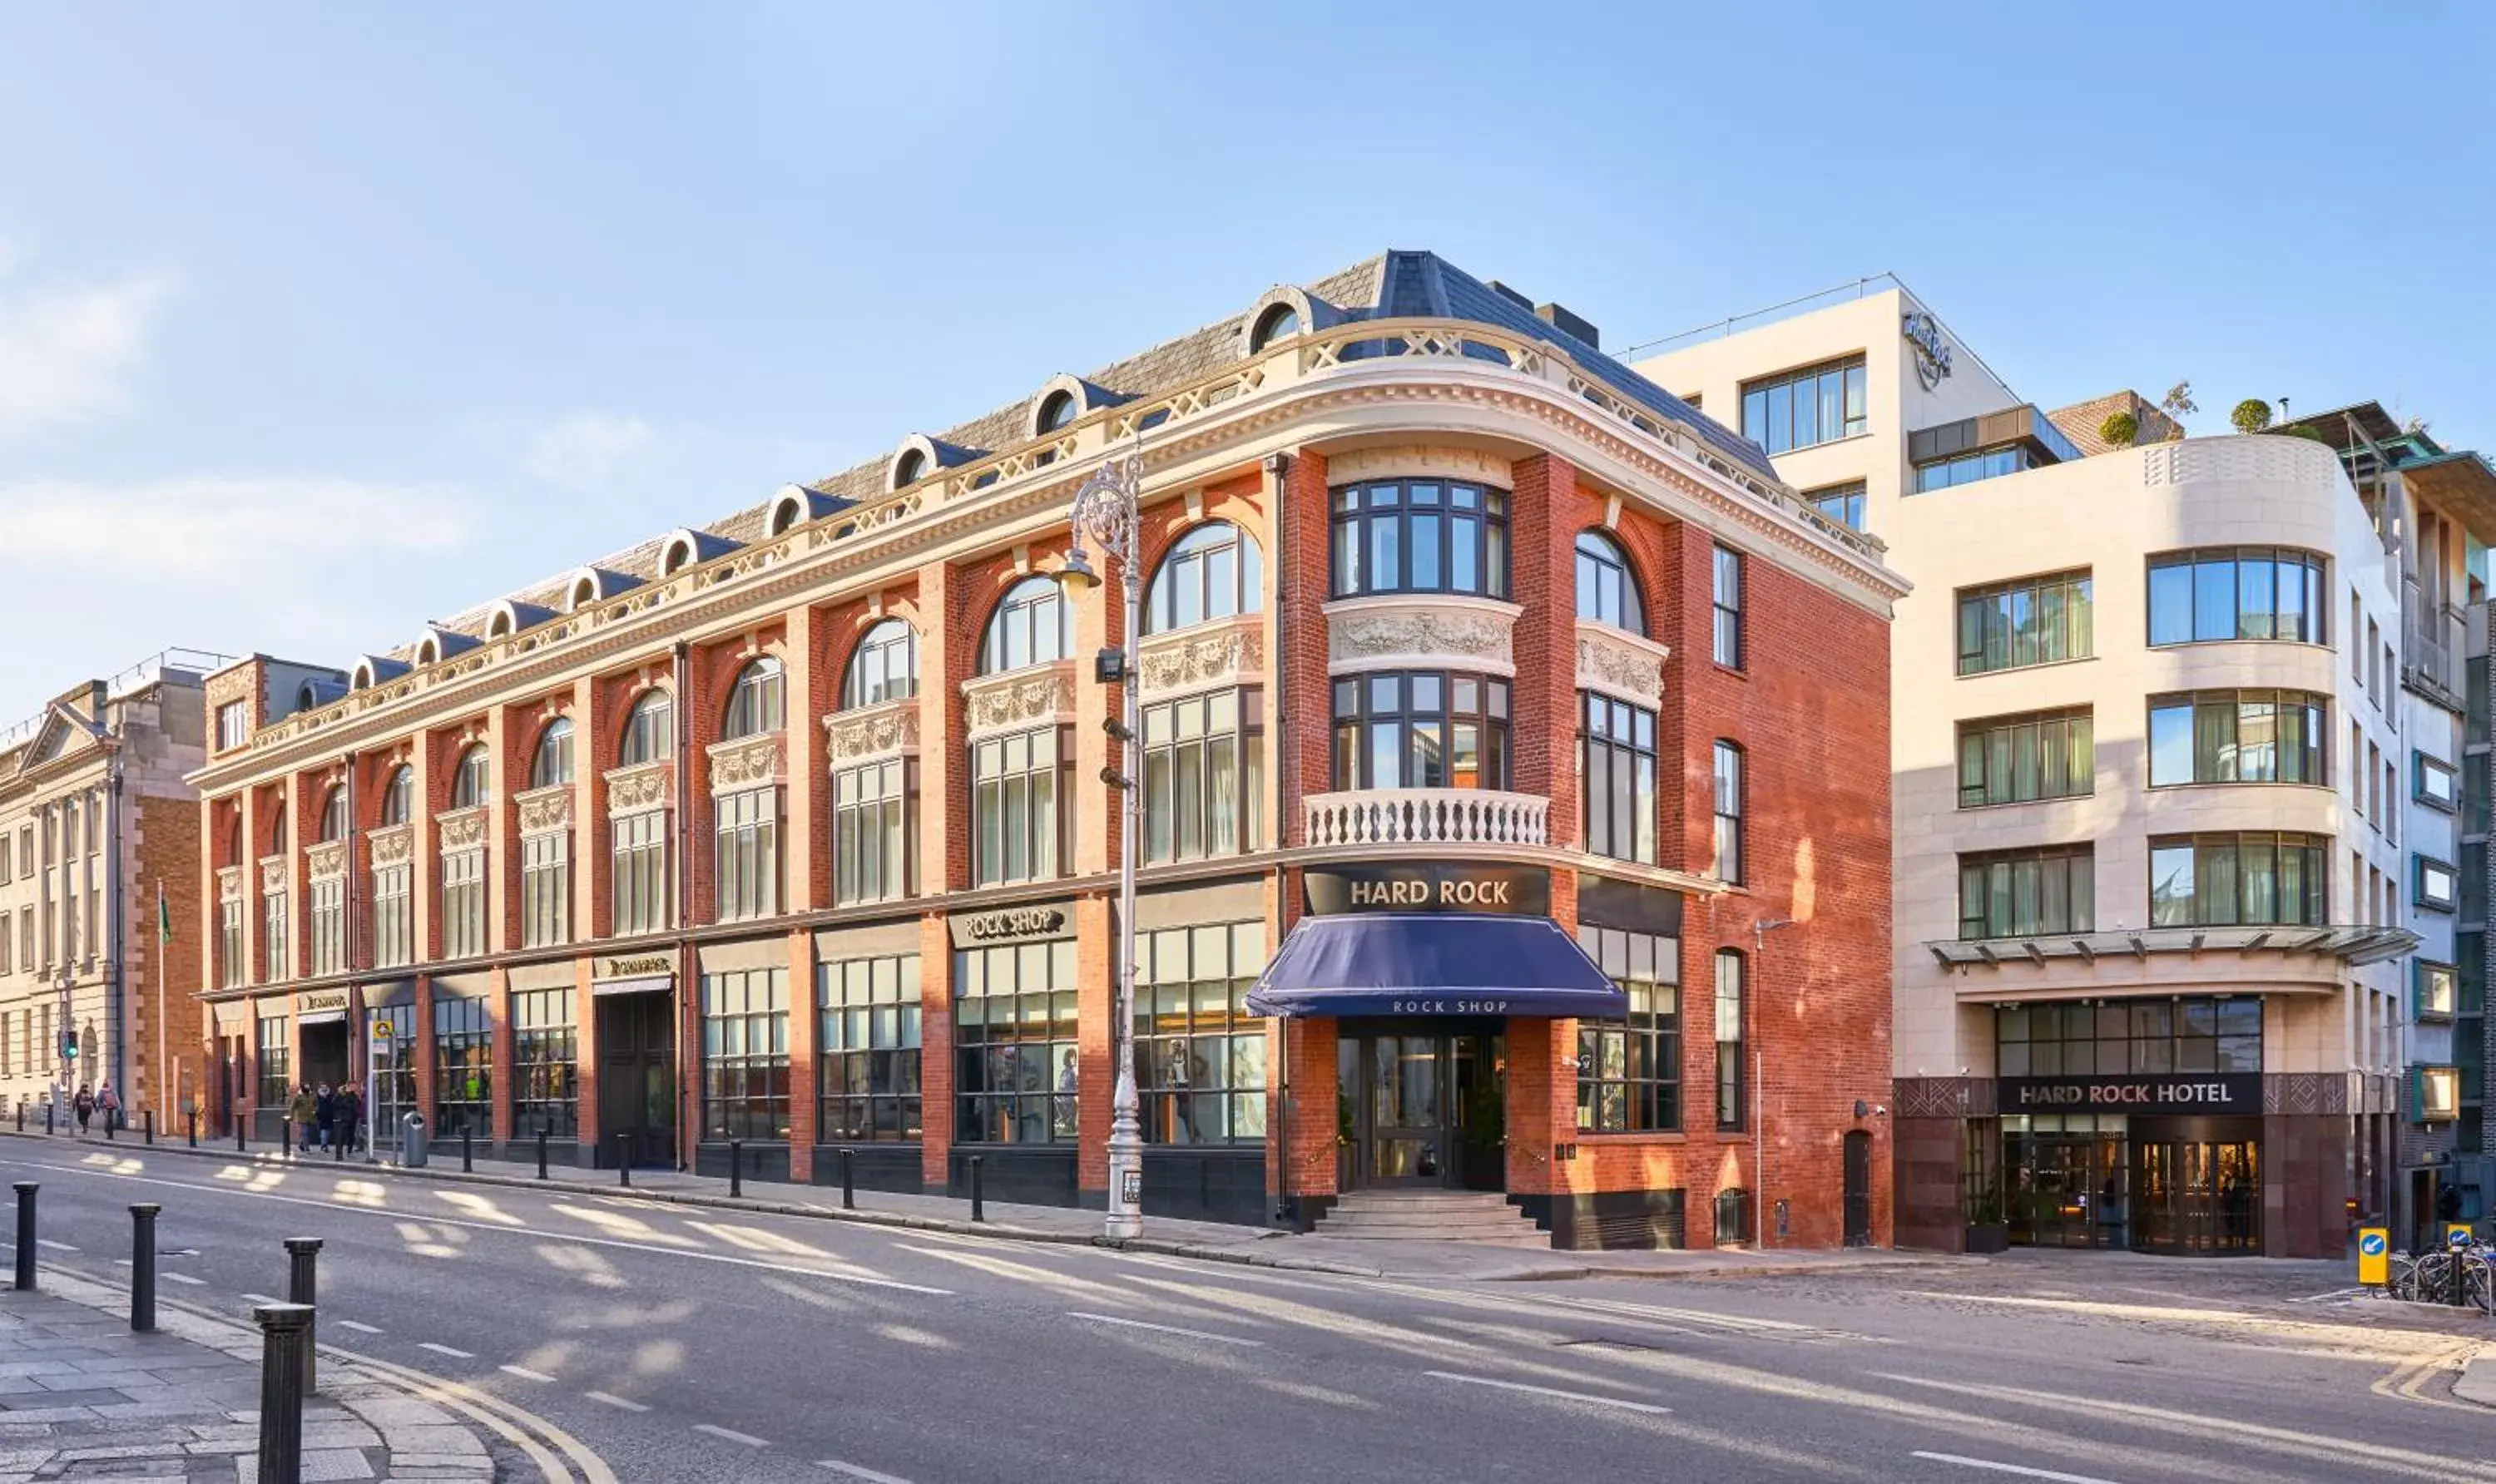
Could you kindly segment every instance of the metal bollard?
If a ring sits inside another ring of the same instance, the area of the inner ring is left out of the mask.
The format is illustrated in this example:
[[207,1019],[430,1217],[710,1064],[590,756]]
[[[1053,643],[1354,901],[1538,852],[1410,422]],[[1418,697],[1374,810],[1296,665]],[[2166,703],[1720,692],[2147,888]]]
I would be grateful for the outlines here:
[[471,1128],[464,1124],[461,1129],[462,1173],[473,1173],[473,1133]]
[[302,1424],[313,1312],[309,1306],[289,1303],[255,1306],[253,1314],[264,1334],[264,1372],[261,1398],[257,1482],[261,1484],[301,1484]]
[[627,1188],[631,1186],[629,1142],[630,1133],[619,1131],[616,1136],[616,1158],[620,1186]]
[[198,1114],[196,1108],[186,1111],[186,1135],[187,1147],[195,1149],[198,1147]]
[[333,1129],[330,1145],[333,1162],[342,1162],[349,1134],[344,1130]]
[[55,1130],[55,1105],[47,1100],[45,1105],[45,1133],[48,1136],[53,1134]]
[[41,1188],[36,1182],[16,1182],[14,1187],[17,1196],[15,1287],[19,1291],[36,1290],[37,1217],[37,1193]]
[[543,1182],[548,1178],[547,1159],[549,1154],[547,1149],[548,1131],[543,1125],[537,1135],[537,1178]]
[[16,1131],[22,1134],[25,1127],[25,1112],[26,1104],[21,1100],[16,1104]]
[[152,1147],[155,1142],[155,1129],[154,1115],[152,1107],[143,1112],[143,1135],[144,1143]]
[[246,1115],[238,1112],[234,1116],[236,1152],[240,1153],[247,1152],[246,1137]]
[[133,1332],[145,1333],[155,1330],[157,1248],[154,1222],[162,1207],[155,1203],[134,1203],[129,1208],[133,1221],[131,1311],[130,1322]]
[[854,1149],[844,1146],[839,1152],[842,1196],[843,1209],[855,1209]]
[[983,1156],[974,1154],[968,1157],[971,1208],[971,1220],[976,1222],[984,1221],[983,1200]]
[[729,1195],[733,1198],[742,1198],[741,1182],[742,1178],[741,1140],[733,1140],[729,1143],[731,1167]]
[[317,1299],[317,1257],[323,1246],[322,1239],[293,1238],[284,1240],[283,1245],[290,1255],[288,1301],[304,1308],[307,1315],[302,1345],[302,1388],[306,1395],[316,1392]]

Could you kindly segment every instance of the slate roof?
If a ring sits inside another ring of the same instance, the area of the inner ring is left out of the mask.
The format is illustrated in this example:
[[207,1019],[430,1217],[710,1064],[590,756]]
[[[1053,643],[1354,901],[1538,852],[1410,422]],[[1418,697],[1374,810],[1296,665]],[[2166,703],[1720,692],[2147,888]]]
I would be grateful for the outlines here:
[[[1440,318],[1471,321],[1558,347],[1614,392],[1691,427],[1723,457],[1774,482],[1779,479],[1762,448],[1568,331],[1561,329],[1432,252],[1396,250],[1381,254],[1301,286],[1322,324],[1383,318]],[[1146,396],[1201,380],[1244,357],[1243,321],[1254,300],[1223,319],[1078,378],[1113,403]],[[928,436],[948,465],[986,456],[1027,441],[1030,402],[1027,397]],[[892,452],[908,434],[902,433],[875,456],[814,481],[807,487],[847,504],[882,497]],[[442,629],[481,637],[500,601],[562,609],[569,572],[491,600],[439,624]],[[772,502],[766,501],[694,530],[741,544],[764,538]],[[644,580],[655,577],[666,533],[588,565]],[[412,642],[388,653],[404,661],[416,653]]]

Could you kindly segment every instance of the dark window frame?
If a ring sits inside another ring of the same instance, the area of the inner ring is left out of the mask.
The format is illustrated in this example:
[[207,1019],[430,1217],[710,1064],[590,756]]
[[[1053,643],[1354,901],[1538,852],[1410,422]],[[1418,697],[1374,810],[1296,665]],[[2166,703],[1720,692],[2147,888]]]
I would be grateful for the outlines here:
[[1576,1127],[1581,1133],[1678,1133],[1683,1124],[1682,1026],[1677,938],[1584,924],[1577,931],[1581,947],[1628,997],[1628,1016],[1622,1020],[1585,1020],[1578,1023]]
[[2177,1073],[2258,1073],[2262,1070],[2265,1007],[2261,995],[2200,995],[2088,1001],[2053,1001],[1995,1007],[1996,1075],[2012,1077],[2168,1075]]
[[915,952],[856,957],[820,963],[817,970],[819,1142],[918,1143],[923,1137],[922,1039],[922,992],[920,956]]
[[455,1139],[463,1129],[490,1143],[494,1103],[492,1049],[493,1030],[490,1003],[486,997],[437,995],[432,1003],[433,1071],[433,1114],[430,1136],[438,1140]]
[[1176,1146],[1262,1145],[1266,1135],[1267,1029],[1264,1019],[1247,1013],[1244,1000],[1267,961],[1261,919],[1155,930],[1139,935],[1134,1043],[1143,1134],[1147,1144]]
[[[1338,677],[1332,683],[1333,744],[1331,777],[1337,791],[1428,788],[1507,791],[1513,779],[1513,686],[1507,678],[1475,672],[1431,670],[1381,670]],[[1459,782],[1456,765],[1459,733],[1466,726],[1474,728],[1478,759],[1473,783]],[[1393,782],[1381,782],[1376,744],[1380,727],[1395,729],[1396,764]],[[1427,777],[1433,727],[1442,783],[1418,782],[1407,772],[1420,764],[1419,777]],[[1465,687],[1472,687],[1473,704],[1462,702]],[[1385,686],[1393,686],[1391,701],[1383,700]]]
[[1861,435],[1869,430],[1867,356],[1858,354],[1743,382],[1739,387],[1741,431],[1771,456]]
[[[1957,808],[1964,810],[2093,796],[2094,790],[2094,708],[2084,705],[1959,721],[1957,725]],[[2060,755],[2059,770],[2052,762]]]
[[709,972],[701,975],[702,1090],[702,1138],[711,1141],[733,1139],[764,1143],[785,1143],[792,1137],[788,974],[784,967]]
[[[2083,935],[2094,932],[2095,887],[2094,841],[2009,850],[1962,852],[1958,855],[1959,939],[1966,942]],[[2028,885],[2022,882],[2022,867],[2033,867]],[[2060,921],[2052,920],[2059,901]]]
[[[1955,595],[1956,673],[1961,678],[2094,659],[2094,571],[2080,568],[1958,589]],[[2024,641],[2029,657],[2020,658]]]
[[1658,863],[1660,832],[1660,718],[1658,712],[1600,692],[1579,692],[1582,840],[1587,853],[1653,865]]
[[[2187,644],[2254,641],[2308,643],[2321,646],[2329,644],[2330,565],[2327,555],[2296,547],[2227,545],[2182,548],[2148,556],[2144,596],[2145,634],[2150,648],[2166,648]],[[2280,613],[2278,574],[2283,569],[2295,571],[2299,634],[2278,634]],[[2261,563],[2270,570],[2263,583],[2271,604],[2258,621],[2250,617],[2244,601],[2251,574],[2242,564]],[[2203,618],[2233,632],[2202,634]],[[2218,624],[2217,604],[2224,596],[2227,623]],[[2173,575],[2182,572],[2180,590]],[[2180,599],[2180,614],[2170,605]]]
[[[2211,785],[2293,785],[2331,788],[2332,781],[2330,696],[2302,691],[2243,688],[2160,694],[2148,697],[2146,764],[2149,788],[2165,788]],[[2161,719],[2180,713],[2187,731],[2182,740],[2190,755],[2190,777],[2161,776],[2161,728],[2178,724]],[[2245,741],[2260,707],[2269,707],[2269,742]],[[2291,751],[2291,729],[2302,732],[2303,744]],[[2292,707],[2298,720],[2291,727]]]
[[[2292,831],[2210,831],[2184,835],[2152,835],[2148,841],[2149,921],[2153,927],[2321,926],[2329,925],[2329,878],[2333,841],[2329,837]],[[2244,867],[2248,850],[2270,850],[2269,892],[2273,906],[2266,915],[2251,909],[2258,889]],[[2172,881],[2181,851],[2193,874],[2188,894],[2162,893],[2161,870]],[[2292,885],[2302,907],[2293,914],[2283,907]],[[2290,850],[2296,851],[2298,866],[2293,874],[2287,868]],[[2235,900],[2223,906],[2215,895],[2223,889]]]
[[[1511,592],[1510,490],[1473,481],[1433,479],[1393,479],[1339,486],[1330,491],[1329,596],[1337,599],[1380,595],[1436,593],[1508,600]],[[1417,577],[1417,553],[1428,552],[1428,577]],[[1392,563],[1393,581],[1377,581],[1377,569]],[[1472,581],[1464,581],[1461,563],[1470,565]]]
[[576,991],[568,986],[512,991],[509,998],[513,1029],[513,1139],[526,1142],[543,1128],[550,1139],[577,1137],[578,1048]]
[[1072,1145],[1079,1136],[1077,1114],[1080,1092],[1075,943],[1067,939],[954,950],[954,1085],[956,1144]]

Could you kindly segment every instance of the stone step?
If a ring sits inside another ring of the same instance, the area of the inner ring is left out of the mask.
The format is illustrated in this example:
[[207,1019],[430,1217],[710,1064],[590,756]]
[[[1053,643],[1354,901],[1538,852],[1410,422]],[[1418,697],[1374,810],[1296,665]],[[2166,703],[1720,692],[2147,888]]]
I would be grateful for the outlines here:
[[1352,1224],[1388,1224],[1474,1228],[1509,1226],[1531,1220],[1513,1208],[1499,1210],[1473,1210],[1439,1212],[1363,1207],[1338,1207],[1326,1213],[1326,1220]]
[[1424,1190],[1352,1191],[1317,1222],[1317,1234],[1360,1240],[1433,1240],[1525,1249],[1548,1249],[1549,1237],[1499,1192]]

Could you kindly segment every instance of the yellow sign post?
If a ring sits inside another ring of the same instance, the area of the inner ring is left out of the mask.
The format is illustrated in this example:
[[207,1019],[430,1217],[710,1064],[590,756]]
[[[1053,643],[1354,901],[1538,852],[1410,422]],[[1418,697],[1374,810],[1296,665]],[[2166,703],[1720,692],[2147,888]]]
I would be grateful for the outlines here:
[[2447,1222],[2444,1233],[2447,1250],[2456,1252],[2465,1250],[2473,1244],[2473,1228],[2469,1222]]
[[2359,1228],[2358,1238],[2357,1282],[2361,1286],[2382,1287],[2388,1285],[2388,1228],[2373,1226]]

